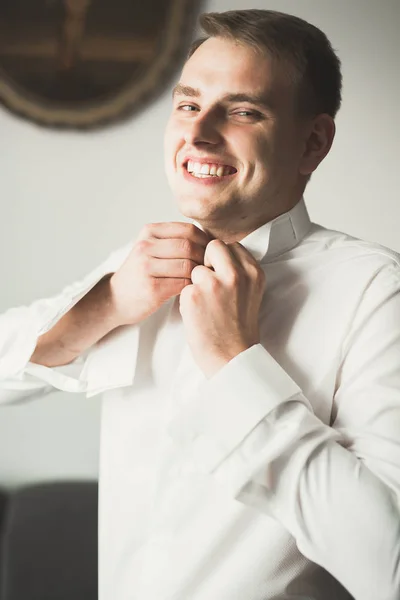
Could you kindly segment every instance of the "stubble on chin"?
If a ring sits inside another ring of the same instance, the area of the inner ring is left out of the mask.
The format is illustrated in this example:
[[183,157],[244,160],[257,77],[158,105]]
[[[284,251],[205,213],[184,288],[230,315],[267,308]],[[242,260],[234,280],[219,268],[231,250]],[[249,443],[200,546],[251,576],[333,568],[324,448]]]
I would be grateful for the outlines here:
[[238,218],[240,198],[217,198],[214,202],[208,198],[202,198],[194,196],[184,196],[181,194],[175,197],[179,212],[187,218],[193,219],[206,229],[213,229],[224,230],[229,227],[229,223]]

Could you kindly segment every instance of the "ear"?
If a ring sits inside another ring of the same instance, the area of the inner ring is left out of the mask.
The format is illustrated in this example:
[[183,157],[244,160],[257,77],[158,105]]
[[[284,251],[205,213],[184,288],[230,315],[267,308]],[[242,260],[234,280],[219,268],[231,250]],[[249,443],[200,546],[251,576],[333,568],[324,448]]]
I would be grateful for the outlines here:
[[316,116],[312,121],[308,129],[304,147],[304,151],[300,161],[299,172],[303,175],[310,175],[318,166],[329,152],[334,139],[336,128],[334,120],[330,115],[324,113]]

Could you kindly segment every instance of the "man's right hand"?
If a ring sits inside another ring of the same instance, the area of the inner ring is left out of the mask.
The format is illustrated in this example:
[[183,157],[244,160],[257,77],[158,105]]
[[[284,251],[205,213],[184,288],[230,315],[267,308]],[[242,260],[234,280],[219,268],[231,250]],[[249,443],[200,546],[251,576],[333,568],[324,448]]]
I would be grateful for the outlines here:
[[148,223],[142,229],[129,255],[118,271],[114,273],[110,280],[112,299],[116,316],[116,321],[121,325],[136,324],[155,312],[165,301],[179,294],[185,286],[191,284],[191,272],[196,265],[204,264],[204,257],[205,249],[212,237],[193,224],[181,222]]
[[85,295],[48,331],[39,337],[30,361],[49,367],[68,364],[111,331],[122,325],[137,324],[155,311],[168,299],[179,294],[186,285],[191,284],[191,272],[196,265],[204,263],[205,248],[212,238],[193,224],[181,222],[148,224],[142,229],[128,257],[117,271],[104,277]]

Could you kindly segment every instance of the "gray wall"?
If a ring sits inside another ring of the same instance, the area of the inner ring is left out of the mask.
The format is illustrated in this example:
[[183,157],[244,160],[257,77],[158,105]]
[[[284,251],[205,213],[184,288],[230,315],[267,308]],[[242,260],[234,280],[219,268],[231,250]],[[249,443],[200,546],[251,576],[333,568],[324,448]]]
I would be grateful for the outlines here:
[[[27,123],[0,109],[0,178],[1,212],[0,224],[1,278],[0,311],[56,293],[65,285],[84,275],[111,251],[135,236],[145,222],[182,219],[175,207],[163,173],[162,135],[170,107],[169,88],[159,100],[130,122],[98,133],[84,134],[49,131]],[[344,88],[343,106],[337,120],[337,137],[331,153],[313,177],[306,193],[306,200],[312,219],[326,226],[379,242],[400,251],[399,223],[400,213],[398,178],[400,89],[398,63],[400,44],[397,30],[400,19],[400,0],[352,0],[252,1],[217,0],[205,3],[205,10],[225,10],[249,7],[275,9],[296,14],[314,23],[326,32],[343,62]],[[0,485],[17,485],[24,482],[65,477],[95,477],[97,473],[101,398],[59,393],[34,402],[0,409]]]

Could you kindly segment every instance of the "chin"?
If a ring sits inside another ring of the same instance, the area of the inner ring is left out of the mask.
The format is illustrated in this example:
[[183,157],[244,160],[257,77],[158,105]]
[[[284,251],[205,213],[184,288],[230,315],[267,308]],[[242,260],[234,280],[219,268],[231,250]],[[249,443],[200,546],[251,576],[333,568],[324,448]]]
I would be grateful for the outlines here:
[[216,207],[210,206],[210,199],[186,196],[175,194],[175,200],[177,207],[181,214],[188,218],[195,219],[193,220],[209,219],[215,212]]

